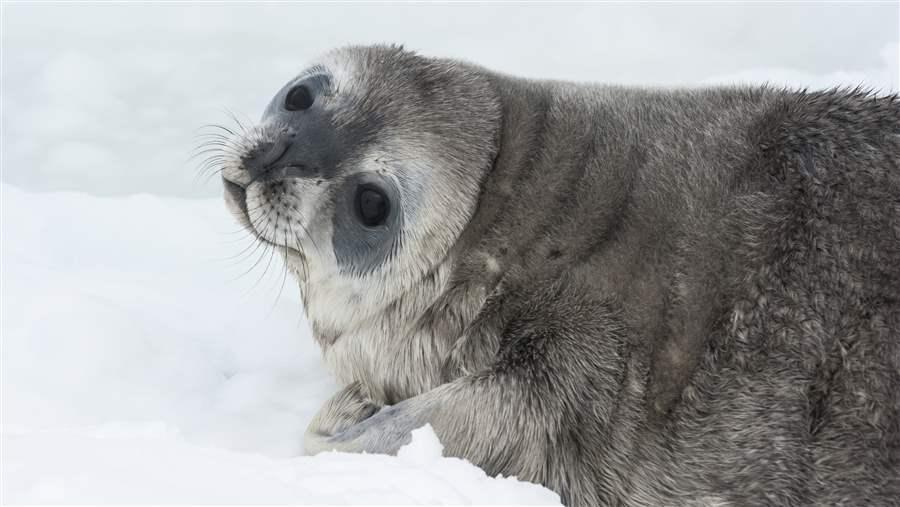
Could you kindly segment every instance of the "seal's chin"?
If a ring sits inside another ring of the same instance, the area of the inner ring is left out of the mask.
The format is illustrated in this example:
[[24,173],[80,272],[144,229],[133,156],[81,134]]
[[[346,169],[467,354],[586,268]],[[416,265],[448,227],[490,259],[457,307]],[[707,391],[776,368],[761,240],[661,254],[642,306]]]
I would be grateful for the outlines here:
[[245,187],[226,178],[223,178],[223,184],[225,191],[225,198],[227,207],[243,227],[255,236],[257,240],[276,247],[283,248],[291,248],[284,245],[277,244],[262,235],[253,225],[248,211]]
[[224,195],[227,207],[243,227],[254,233],[256,233],[250,222],[248,210],[246,202],[246,191],[244,187],[223,177],[222,180],[225,191]]

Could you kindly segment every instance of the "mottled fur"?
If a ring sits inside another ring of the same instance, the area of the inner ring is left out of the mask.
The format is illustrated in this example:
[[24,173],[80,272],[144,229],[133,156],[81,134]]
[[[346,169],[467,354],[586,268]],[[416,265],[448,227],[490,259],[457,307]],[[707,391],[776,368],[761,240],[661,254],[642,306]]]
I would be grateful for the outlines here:
[[[377,274],[348,276],[332,270],[316,277],[310,251],[310,275],[301,280],[309,314],[328,360],[350,385],[325,406],[307,433],[307,448],[394,453],[414,428],[430,422],[450,454],[466,458],[488,471],[539,482],[559,492],[567,506],[619,505],[898,504],[900,490],[900,100],[856,90],[796,91],[763,87],[661,90],[523,80],[461,63],[420,57],[394,47],[348,48],[329,57],[337,75],[368,96],[390,97],[407,108],[408,130],[425,129],[436,139],[465,135],[471,115],[479,115],[481,134],[462,143],[433,143],[422,156],[445,161],[480,160],[478,153],[490,153],[486,163],[464,167],[481,187],[475,208],[464,206],[446,220],[465,220],[450,248],[435,247],[417,264],[403,250],[390,260],[406,268],[401,283]],[[317,281],[356,290],[358,309],[310,301]],[[430,163],[434,181],[446,188],[459,188],[455,172]],[[448,74],[472,87],[442,86]],[[399,128],[387,114],[383,128]],[[391,79],[381,79],[382,67],[391,69]]]

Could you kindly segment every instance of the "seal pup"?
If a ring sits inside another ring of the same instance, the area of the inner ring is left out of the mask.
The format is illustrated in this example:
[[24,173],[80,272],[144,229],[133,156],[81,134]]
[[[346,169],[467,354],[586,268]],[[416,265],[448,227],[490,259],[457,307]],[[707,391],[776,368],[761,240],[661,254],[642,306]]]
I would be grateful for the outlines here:
[[660,90],[520,79],[465,63],[421,56],[394,46],[346,47],[327,54],[276,93],[258,125],[229,139],[220,157],[227,204],[239,221],[263,243],[279,248],[298,280],[308,318],[328,364],[346,387],[325,404],[306,432],[306,450],[392,453],[409,440],[409,431],[430,422],[450,455],[465,458],[489,472],[541,483],[558,492],[566,505],[896,504],[900,491],[900,111],[897,96],[879,97],[861,90],[798,91],[761,87]]

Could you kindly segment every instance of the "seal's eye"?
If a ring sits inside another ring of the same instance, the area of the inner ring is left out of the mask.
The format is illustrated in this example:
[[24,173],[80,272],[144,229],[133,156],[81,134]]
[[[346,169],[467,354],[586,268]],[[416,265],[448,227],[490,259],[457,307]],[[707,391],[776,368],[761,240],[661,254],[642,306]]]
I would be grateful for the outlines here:
[[312,106],[314,99],[310,90],[307,86],[301,84],[294,87],[287,94],[285,101],[285,108],[290,111],[305,110]]
[[358,188],[355,201],[355,206],[358,218],[366,227],[374,227],[384,223],[388,215],[390,207],[389,201],[386,195],[378,189],[372,186],[366,185]]

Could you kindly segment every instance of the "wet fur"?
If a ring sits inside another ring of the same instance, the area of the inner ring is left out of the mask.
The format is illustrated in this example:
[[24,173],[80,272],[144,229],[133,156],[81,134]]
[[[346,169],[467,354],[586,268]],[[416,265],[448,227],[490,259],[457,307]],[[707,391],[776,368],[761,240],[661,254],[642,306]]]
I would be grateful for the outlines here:
[[[389,281],[370,282],[381,299],[343,329],[333,328],[342,318],[310,315],[328,361],[350,385],[325,406],[307,433],[307,448],[392,453],[409,439],[409,431],[427,422],[435,428],[449,454],[466,458],[493,474],[514,475],[558,490],[567,506],[620,505],[897,504],[900,491],[900,104],[896,96],[878,97],[860,90],[800,91],[766,88],[656,90],[524,80],[451,61],[426,59],[393,47],[345,49],[340,59],[370,58],[404,69],[396,79],[411,79],[423,94],[395,97],[417,106],[447,107],[466,102],[468,110],[500,111],[491,128],[471,149],[491,152],[489,164],[467,168],[480,180],[480,195],[454,245],[401,289],[385,289]],[[478,84],[469,91],[443,90],[440,75],[450,71]],[[467,118],[457,117],[437,130],[450,137],[466,129]],[[442,153],[442,159],[467,159],[466,153]],[[316,290],[301,281],[307,300]]]

